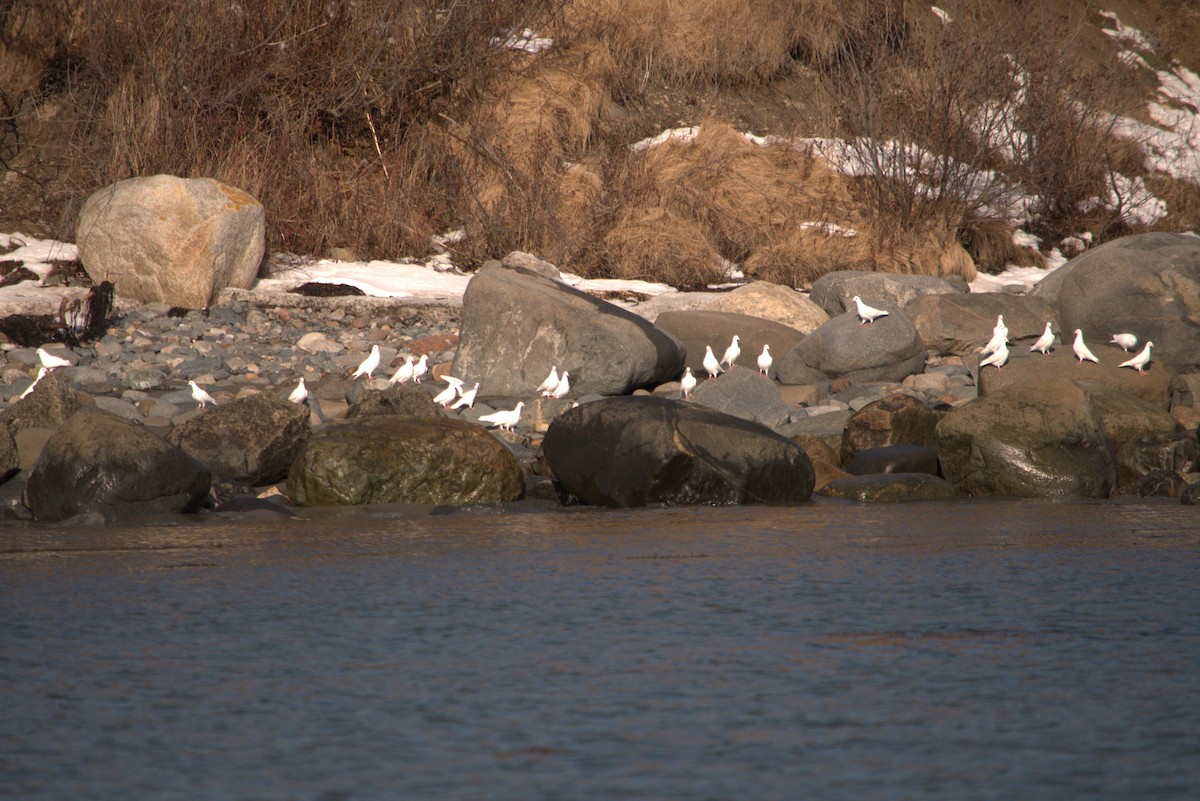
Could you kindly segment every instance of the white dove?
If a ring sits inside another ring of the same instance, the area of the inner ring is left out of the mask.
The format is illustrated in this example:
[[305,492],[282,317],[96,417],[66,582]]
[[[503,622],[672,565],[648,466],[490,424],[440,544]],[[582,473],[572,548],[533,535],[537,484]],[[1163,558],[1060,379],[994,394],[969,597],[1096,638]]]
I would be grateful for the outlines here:
[[1081,364],[1085,359],[1099,364],[1099,359],[1093,354],[1084,342],[1081,329],[1075,329],[1075,339],[1073,345],[1073,351]]
[[49,368],[44,366],[39,368],[38,374],[28,388],[25,389],[18,397],[18,399],[23,399],[32,393],[37,385],[42,379],[49,372]]
[[352,377],[355,381],[359,376],[366,375],[370,380],[373,376],[373,372],[379,365],[381,358],[379,346],[374,344],[369,354],[359,365]]
[[549,396],[559,400],[566,395],[570,390],[569,372],[564,370],[557,385]]
[[992,337],[984,346],[981,353],[988,354],[997,350],[1001,344],[1007,345],[1008,337],[1008,329],[1003,320],[1003,315],[998,315],[997,322],[993,329]]
[[741,353],[739,335],[733,335],[731,343],[724,353],[721,363],[731,368],[734,364]]
[[540,385],[536,388],[535,393],[541,393],[545,397],[549,397],[558,384],[559,378],[557,371],[557,367],[555,364],[547,376]]
[[515,425],[519,423],[521,413],[524,403],[520,401],[513,410],[499,411],[494,413],[480,416],[479,420],[497,426],[501,429],[511,431]]
[[289,402],[300,404],[307,403],[308,393],[303,377],[300,377],[298,384],[290,394],[288,398]]
[[724,372],[714,354],[711,347],[706,345],[706,353],[702,363],[704,368],[708,374],[710,378],[715,378],[722,372]]
[[412,377],[415,383],[421,383],[421,378],[428,373],[428,354],[422,354],[413,369]]
[[1151,360],[1151,350],[1154,344],[1153,341],[1147,341],[1142,351],[1132,358],[1120,364],[1119,367],[1131,367],[1137,369],[1139,373],[1144,375],[1144,368]]
[[473,404],[480,385],[477,381],[473,388],[462,393],[458,401],[453,404],[450,408],[457,409],[462,407],[473,408]]
[[387,382],[391,386],[397,383],[403,384],[413,377],[415,368],[413,356],[409,355],[406,359],[405,363],[400,366]]
[[42,366],[50,370],[60,367],[70,366],[71,362],[66,359],[62,358],[50,353],[43,348],[39,347],[36,352]]
[[206,391],[197,385],[194,380],[189,380],[188,384],[191,390],[191,397],[198,402],[200,409],[210,403],[216,405],[215,399]]
[[1054,335],[1052,330],[1050,321],[1047,321],[1045,329],[1043,333],[1039,338],[1030,348],[1030,352],[1037,351],[1044,355],[1053,348]]
[[856,310],[860,320],[860,325],[870,323],[879,317],[888,315],[889,311],[874,308],[867,305],[857,295],[852,298],[856,306]]
[[765,376],[769,376],[769,371],[773,363],[773,358],[769,351],[769,344],[764,344],[763,350],[757,359],[757,365],[761,373]]
[[1002,341],[999,346],[986,358],[979,362],[979,366],[981,370],[984,366],[992,365],[1000,369],[1007,361],[1009,353],[1006,343]]
[[1119,333],[1113,335],[1110,344],[1116,344],[1127,352],[1138,345],[1138,338],[1133,333]]
[[690,397],[697,384],[697,378],[693,375],[690,367],[687,367],[680,383],[681,387],[682,397],[686,398]]
[[432,401],[446,407],[455,400],[461,390],[461,381],[457,384],[451,383],[443,390],[433,397]]

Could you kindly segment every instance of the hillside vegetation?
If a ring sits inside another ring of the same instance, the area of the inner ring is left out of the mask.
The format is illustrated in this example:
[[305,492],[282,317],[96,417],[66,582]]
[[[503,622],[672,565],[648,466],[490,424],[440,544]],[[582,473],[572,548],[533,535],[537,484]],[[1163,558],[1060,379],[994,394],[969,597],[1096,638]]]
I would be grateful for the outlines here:
[[[464,266],[520,248],[587,276],[639,277],[686,286],[719,281],[732,263],[750,275],[800,287],[829,270],[852,268],[967,276],[1042,261],[1033,239],[1012,237],[1015,226],[1039,237],[1043,253],[1069,236],[1097,242],[1137,230],[1200,228],[1199,173],[1153,171],[1146,156],[1147,106],[1160,86],[1156,71],[1197,61],[1200,13],[1186,2],[1088,4],[1069,0],[967,0],[931,6],[898,0],[497,0],[485,3],[460,0],[195,0],[10,0],[0,12],[0,153],[7,174],[0,189],[0,231],[40,226],[44,233],[71,240],[75,215],[88,194],[118,179],[158,173],[213,177],[255,194],[267,208],[271,250],[320,255],[342,246],[367,259],[428,254],[435,235],[464,231],[449,247]],[[1111,10],[1145,37],[1121,36]]]

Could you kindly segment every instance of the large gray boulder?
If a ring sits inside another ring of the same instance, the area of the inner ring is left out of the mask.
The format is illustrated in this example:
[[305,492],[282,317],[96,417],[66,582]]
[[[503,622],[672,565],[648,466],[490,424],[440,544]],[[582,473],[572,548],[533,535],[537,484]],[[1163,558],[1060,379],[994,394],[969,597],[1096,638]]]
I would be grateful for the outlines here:
[[1065,346],[1045,355],[1029,352],[1027,346],[1010,349],[1009,359],[1002,369],[987,366],[978,371],[977,380],[979,395],[984,396],[1009,387],[1038,384],[1055,379],[1068,379],[1083,386],[1098,385],[1109,386],[1135,396],[1164,410],[1170,408],[1175,374],[1159,365],[1152,364],[1143,375],[1131,368],[1120,368],[1118,365],[1132,356],[1116,347],[1097,343],[1088,346],[1101,362],[1085,361],[1081,363],[1074,357],[1071,347],[1072,335]]
[[173,428],[167,436],[168,442],[179,446],[207,467],[213,475],[257,486],[278,482],[286,478],[289,468],[311,433],[310,412],[306,406],[261,394],[244,397],[211,408]]
[[711,346],[716,357],[721,360],[734,335],[739,336],[740,357],[736,363],[756,371],[756,360],[765,345],[769,345],[772,354],[782,354],[794,347],[804,338],[804,333],[770,320],[745,314],[707,310],[665,311],[656,318],[655,325],[673,336],[683,344],[687,352],[686,364],[698,375],[704,375],[702,364],[706,346]]
[[209,470],[180,448],[165,441],[138,425],[93,408],[85,408],[76,412],[51,435],[30,474],[25,491],[25,501],[37,520],[62,520],[81,513],[98,512],[108,521],[143,515],[197,511],[207,498],[211,481]]
[[851,298],[857,295],[870,306],[887,309],[903,309],[916,298],[929,294],[960,294],[968,291],[965,282],[948,280],[931,276],[873,272],[869,271],[843,270],[828,273],[817,279],[811,287],[810,299],[833,317],[856,308]]
[[395,415],[362,417],[330,424],[309,439],[292,465],[288,478],[288,493],[293,503],[305,506],[346,505],[377,503],[442,504],[469,504],[519,500],[523,489],[523,474],[517,460],[507,448],[483,428],[469,422],[444,418],[418,418]]
[[265,222],[263,206],[246,192],[207,178],[184,179],[166,174],[123,180],[91,194],[79,213],[76,236],[83,267],[94,282],[112,281],[119,296],[145,302],[161,302],[187,308],[208,308],[223,287],[250,288],[256,279],[265,249]]
[[700,383],[691,398],[691,402],[776,429],[789,421],[791,410],[782,400],[779,385],[752,368],[738,366],[721,375],[715,380],[706,380]]
[[1032,294],[1049,302],[1056,308],[1059,323],[1064,333],[1082,329],[1088,342],[1107,342],[1114,333],[1133,332],[1143,341],[1155,341],[1154,357],[1180,374],[1200,371],[1200,237],[1165,233],[1149,233],[1120,238],[1086,252],[1054,271],[1035,288]]
[[1046,323],[1053,320],[1053,311],[1047,302],[1039,298],[1001,293],[972,293],[927,295],[916,298],[905,307],[904,311],[918,331],[927,350],[940,355],[963,354],[975,351],[991,339],[998,315],[1003,315],[1013,349],[1019,348],[1022,340],[1033,341],[1043,333]]
[[559,416],[550,426],[543,443],[543,455],[560,483],[587,504],[621,507],[660,505],[782,503],[808,500],[813,489],[814,475],[811,461],[799,445],[757,424],[692,404],[647,396],[608,398],[583,404]]
[[685,357],[681,344],[643,318],[533,271],[492,264],[484,266],[471,280],[464,294],[460,340],[451,372],[470,384],[480,382],[479,397],[526,397],[532,395],[553,366],[570,374],[571,395],[576,397],[588,394],[621,395],[640,387],[655,385],[673,379],[682,371]]
[[967,496],[1060,499],[1084,499],[1107,498],[1116,486],[1115,453],[1087,391],[1069,380],[1054,379],[1041,383],[1007,387],[951,410],[937,426],[937,446],[943,476],[960,491]]
[[855,382],[886,381],[898,382],[924,369],[927,352],[916,329],[904,314],[897,310],[890,310],[890,314],[866,325],[861,325],[856,313],[847,313],[834,317],[807,336],[793,349],[776,357],[774,366],[781,384],[805,384],[814,382],[814,372],[827,379],[843,377]]
[[91,405],[91,398],[75,389],[64,373],[65,367],[48,372],[37,384],[28,396],[13,400],[0,414],[0,422],[6,425],[15,433],[28,428],[56,428],[82,407]]

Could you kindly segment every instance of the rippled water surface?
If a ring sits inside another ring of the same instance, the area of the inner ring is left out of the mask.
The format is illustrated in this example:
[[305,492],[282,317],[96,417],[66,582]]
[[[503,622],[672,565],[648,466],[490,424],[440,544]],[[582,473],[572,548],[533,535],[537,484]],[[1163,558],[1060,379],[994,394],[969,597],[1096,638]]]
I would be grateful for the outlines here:
[[221,522],[102,531],[0,530],[0,798],[29,799],[666,799],[1200,799],[1200,509],[1173,505],[974,503],[876,507],[822,503],[795,508],[702,509],[407,518],[381,513],[354,519],[261,524]]

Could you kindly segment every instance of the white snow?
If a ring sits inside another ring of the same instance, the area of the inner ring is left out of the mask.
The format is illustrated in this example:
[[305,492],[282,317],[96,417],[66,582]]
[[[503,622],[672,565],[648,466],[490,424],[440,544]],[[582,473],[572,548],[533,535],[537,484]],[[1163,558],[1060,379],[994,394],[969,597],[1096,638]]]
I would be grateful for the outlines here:
[[0,249],[16,248],[0,255],[0,262],[23,262],[23,266],[38,275],[40,284],[53,270],[56,262],[73,262],[79,259],[78,248],[73,244],[40,239],[19,233],[0,234]]
[[953,20],[952,16],[944,10],[936,6],[931,6],[931,11],[939,18],[943,25],[950,24]]
[[554,45],[553,38],[542,37],[532,30],[527,28],[518,34],[513,34],[504,39],[497,37],[492,39],[490,43],[493,47],[522,51],[530,53],[538,53]]

